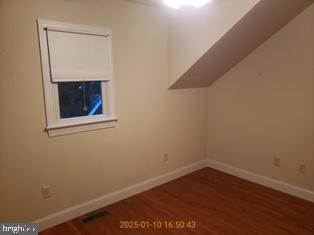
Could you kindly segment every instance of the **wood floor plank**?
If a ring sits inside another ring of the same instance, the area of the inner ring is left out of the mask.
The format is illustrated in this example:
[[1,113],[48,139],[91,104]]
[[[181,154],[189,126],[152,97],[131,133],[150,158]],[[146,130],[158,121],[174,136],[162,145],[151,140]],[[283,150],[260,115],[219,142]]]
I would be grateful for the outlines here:
[[[40,235],[117,235],[123,234],[140,235],[176,235],[197,234],[230,235],[314,235],[314,203],[306,201],[260,185],[208,168],[205,168],[191,174],[103,208],[110,213],[106,216],[98,218],[89,223],[83,223],[80,217],[47,230],[40,233]],[[148,221],[152,223],[162,222],[162,229],[151,225],[150,228],[126,229],[120,229],[120,221]],[[169,228],[167,221],[196,221],[196,228]]]

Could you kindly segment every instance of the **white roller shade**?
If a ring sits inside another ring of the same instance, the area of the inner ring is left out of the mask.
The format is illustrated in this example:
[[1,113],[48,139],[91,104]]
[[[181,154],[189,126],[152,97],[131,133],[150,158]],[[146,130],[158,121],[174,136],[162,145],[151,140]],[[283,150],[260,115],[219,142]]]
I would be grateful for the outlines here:
[[47,28],[47,34],[48,44],[50,64],[51,78],[52,82],[83,81],[107,81],[111,79],[112,75],[111,52],[111,48],[110,35],[104,35],[84,33],[69,31],[62,31]]

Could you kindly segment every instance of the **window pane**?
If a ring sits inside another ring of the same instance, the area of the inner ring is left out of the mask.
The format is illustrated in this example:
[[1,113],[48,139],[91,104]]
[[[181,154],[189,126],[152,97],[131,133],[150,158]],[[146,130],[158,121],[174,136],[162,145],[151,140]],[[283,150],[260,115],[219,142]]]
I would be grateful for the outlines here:
[[68,118],[84,116],[89,116],[98,115],[103,113],[102,100],[101,85],[101,81],[90,81],[88,82],[62,82],[58,83],[59,103],[60,111],[60,115],[61,119]]

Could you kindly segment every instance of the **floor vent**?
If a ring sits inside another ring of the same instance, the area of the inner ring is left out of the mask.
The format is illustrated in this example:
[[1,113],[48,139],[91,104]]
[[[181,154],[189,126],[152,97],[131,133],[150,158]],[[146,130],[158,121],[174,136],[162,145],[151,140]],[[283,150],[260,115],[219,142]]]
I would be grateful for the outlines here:
[[88,223],[100,217],[101,217],[105,216],[109,214],[107,211],[103,210],[103,211],[93,213],[89,215],[82,219],[82,220],[84,223]]

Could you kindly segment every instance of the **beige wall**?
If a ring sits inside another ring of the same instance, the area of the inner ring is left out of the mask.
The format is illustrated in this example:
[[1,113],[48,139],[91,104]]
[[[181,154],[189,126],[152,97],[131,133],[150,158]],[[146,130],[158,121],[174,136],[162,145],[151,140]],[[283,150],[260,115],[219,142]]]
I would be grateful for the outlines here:
[[[314,56],[314,4],[308,8],[225,75],[216,82],[209,88],[208,99],[208,157],[212,159],[263,175],[284,181],[314,191]],[[306,174],[299,174],[298,169],[298,163],[306,163]],[[281,158],[281,167],[277,168],[272,166],[274,156]]]
[[[207,90],[202,89],[179,91],[169,91],[167,75],[168,67],[168,18],[163,10],[117,0],[0,0],[0,105],[1,109],[0,138],[0,221],[30,221],[92,199],[202,159],[206,158],[206,142]],[[113,46],[116,87],[117,112],[120,120],[116,128],[89,132],[53,138],[48,138],[44,132],[45,118],[39,48],[36,22],[36,18],[99,26],[111,27],[113,31]],[[41,200],[40,187],[51,184],[52,198],[48,200]],[[169,162],[163,162],[163,153],[169,153]]]
[[232,27],[250,10],[260,1],[258,0],[213,0],[201,8],[182,8],[174,10],[169,10],[169,26],[169,74],[170,86],[178,79],[203,55]]
[[[309,189],[314,190],[314,97],[313,88],[314,34],[312,25],[314,21],[313,5],[305,11],[286,27],[270,39],[208,89],[168,90],[168,71],[170,62],[173,43],[169,37],[168,18],[165,10],[114,0],[0,0],[0,131],[0,221],[30,221],[92,199],[205,158],[207,145],[207,154],[209,158]],[[44,131],[45,119],[39,49],[36,22],[37,18],[75,23],[109,27],[113,29],[113,45],[116,87],[117,110],[120,120],[116,128],[52,138],[48,138]],[[52,198],[48,200],[41,200],[40,187],[51,184]],[[303,175],[296,172],[299,161],[307,164],[307,173]],[[271,163],[275,155],[282,159],[281,168],[274,168]],[[163,162],[163,153],[169,153],[169,162]]]

